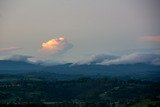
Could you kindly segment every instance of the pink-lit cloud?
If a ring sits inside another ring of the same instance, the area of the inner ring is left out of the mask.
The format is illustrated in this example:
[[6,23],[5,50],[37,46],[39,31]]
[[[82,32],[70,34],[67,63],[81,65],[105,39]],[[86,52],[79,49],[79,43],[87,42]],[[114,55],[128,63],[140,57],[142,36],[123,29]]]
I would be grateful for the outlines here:
[[152,35],[154,36],[151,35],[149,36],[144,36],[140,38],[140,40],[145,41],[156,42],[160,42],[160,35],[154,35],[156,36]]
[[0,48],[0,53],[3,53],[15,51],[21,49],[18,47],[9,47],[7,48]]
[[47,41],[43,43],[42,42],[42,46],[40,51],[43,52],[52,54],[59,53],[57,54],[62,54],[67,51],[73,47],[74,46],[65,39],[66,38],[60,37],[58,38],[52,39]]

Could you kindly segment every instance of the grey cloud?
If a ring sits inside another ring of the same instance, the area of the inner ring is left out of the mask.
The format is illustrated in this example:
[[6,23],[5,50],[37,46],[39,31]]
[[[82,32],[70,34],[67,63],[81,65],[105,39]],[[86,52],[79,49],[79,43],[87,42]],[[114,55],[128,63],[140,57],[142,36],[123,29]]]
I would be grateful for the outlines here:
[[109,60],[107,61],[112,60],[118,58],[118,56],[111,55],[107,54],[103,54],[101,55],[97,55],[92,58],[90,62],[92,64],[100,63],[104,61],[105,60]]
[[151,62],[151,64],[156,65],[160,65],[160,57],[155,59]]
[[66,42],[65,42],[63,50],[61,50],[57,53],[63,54],[69,50],[73,48],[73,44]]
[[109,60],[106,60],[101,63],[98,64],[106,65],[121,64],[129,64],[144,63],[158,65],[160,65],[160,59],[159,61],[160,55],[160,54],[156,54],[146,53],[133,53],[131,54],[122,56],[119,58],[111,60],[107,61]]
[[14,56],[9,56],[11,57],[5,59],[9,60],[16,61],[21,61],[28,62],[29,60],[29,58],[34,58],[32,56],[22,55],[12,55]]
[[2,57],[7,56],[15,52],[16,51],[22,49],[18,47],[9,47],[7,48],[0,48],[0,56]]
[[90,58],[79,61],[74,64],[77,64],[79,65],[84,64],[95,64],[100,63],[106,60],[108,61],[111,60],[118,58],[119,57],[114,55],[108,54],[102,54],[98,55],[95,55],[90,57]]

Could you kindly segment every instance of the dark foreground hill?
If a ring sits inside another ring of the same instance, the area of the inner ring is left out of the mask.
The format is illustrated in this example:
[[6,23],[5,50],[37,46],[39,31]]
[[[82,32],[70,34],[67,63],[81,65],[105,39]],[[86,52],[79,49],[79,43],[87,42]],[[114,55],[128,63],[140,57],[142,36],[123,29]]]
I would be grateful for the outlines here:
[[110,104],[113,107],[117,107],[117,105],[121,106],[122,107],[129,107],[138,103],[143,102],[148,105],[153,103],[151,102],[156,102],[155,104],[159,106],[160,102],[160,82],[138,81],[140,80],[127,80],[127,81],[115,79],[101,78],[94,79],[88,78],[83,78],[71,80],[55,81],[57,80],[51,81],[45,80],[38,78],[30,78],[26,77],[22,78],[18,78],[21,76],[17,76],[17,79],[11,79],[12,75],[10,75],[10,77],[5,76],[1,77],[0,82],[0,103],[3,104],[19,104],[23,105],[32,104],[32,103],[49,105],[52,107],[86,107],[111,107]]

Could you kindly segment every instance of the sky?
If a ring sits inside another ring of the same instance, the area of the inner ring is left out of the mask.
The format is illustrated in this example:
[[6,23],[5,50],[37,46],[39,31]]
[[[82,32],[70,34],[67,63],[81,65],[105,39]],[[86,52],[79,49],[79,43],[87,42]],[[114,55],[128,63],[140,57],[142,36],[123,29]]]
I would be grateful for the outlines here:
[[[38,60],[42,59],[62,61],[75,61],[83,59],[93,55],[104,54],[110,53],[117,54],[121,51],[134,50],[149,49],[159,49],[160,43],[160,4],[160,0],[0,0],[0,57],[4,57],[14,55],[25,55],[34,57],[38,59]],[[51,48],[47,49],[49,43],[51,43]]]

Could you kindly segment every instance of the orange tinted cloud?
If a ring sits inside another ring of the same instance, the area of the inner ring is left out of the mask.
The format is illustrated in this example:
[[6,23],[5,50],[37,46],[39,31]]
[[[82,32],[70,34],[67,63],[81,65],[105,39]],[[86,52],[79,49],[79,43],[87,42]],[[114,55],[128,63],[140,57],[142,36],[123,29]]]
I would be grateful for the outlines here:
[[47,42],[42,43],[42,47],[41,50],[47,52],[52,53],[63,52],[71,48],[72,48],[73,45],[69,43],[68,43],[66,39],[62,37],[60,37],[58,38],[52,39],[47,41]]
[[142,41],[147,41],[156,42],[160,42],[160,35],[155,35],[157,36],[144,36],[140,38]]
[[61,44],[64,40],[65,39],[61,37],[59,38],[49,40],[46,42],[42,43],[42,48],[48,50],[50,50],[57,49],[60,44],[61,46]]

